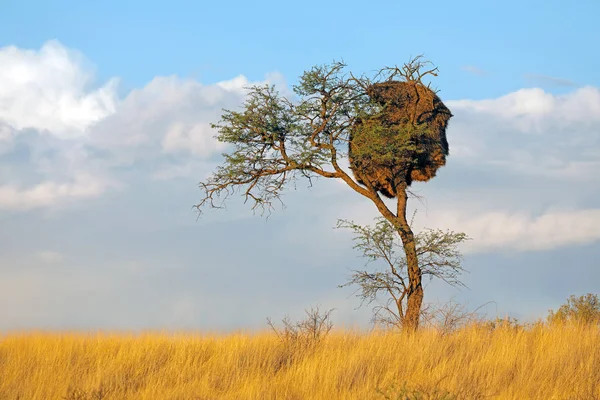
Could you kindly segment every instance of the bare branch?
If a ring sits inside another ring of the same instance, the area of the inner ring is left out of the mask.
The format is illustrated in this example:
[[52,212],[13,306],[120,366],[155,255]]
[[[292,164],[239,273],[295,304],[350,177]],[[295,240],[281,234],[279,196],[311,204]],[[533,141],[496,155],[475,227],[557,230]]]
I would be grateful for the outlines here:
[[[363,226],[350,221],[339,220],[335,228],[344,228],[351,229],[354,233],[354,249],[358,250],[367,261],[367,265],[373,262],[381,262],[386,266],[383,271],[354,270],[347,282],[339,287],[356,285],[358,288],[355,293],[361,300],[360,307],[365,303],[370,304],[374,302],[378,304],[374,309],[374,321],[399,326],[403,325],[405,304],[410,293],[410,288],[406,283],[409,279],[407,272],[407,262],[402,248],[403,244],[398,239],[395,227],[385,218],[376,218],[375,226]],[[427,229],[415,235],[416,252],[422,274],[442,280],[453,286],[465,286],[460,280],[460,275],[464,270],[460,264],[462,256],[457,246],[469,239],[464,233]]]
[[270,318],[267,318],[267,324],[277,336],[282,344],[291,348],[304,347],[313,347],[317,345],[329,334],[333,327],[331,316],[334,309],[330,309],[326,311],[321,311],[320,307],[316,306],[305,310],[305,317],[304,319],[294,323],[287,316],[282,319],[283,328],[277,328]]

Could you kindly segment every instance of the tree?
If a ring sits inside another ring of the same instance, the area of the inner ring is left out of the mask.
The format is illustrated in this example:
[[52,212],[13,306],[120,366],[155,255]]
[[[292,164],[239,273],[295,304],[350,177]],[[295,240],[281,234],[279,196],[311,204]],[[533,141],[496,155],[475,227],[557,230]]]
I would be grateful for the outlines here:
[[568,299],[566,303],[560,306],[560,307],[556,312],[552,310],[549,311],[548,322],[553,323],[560,323],[573,322],[586,325],[596,324],[600,324],[600,301],[597,295],[590,293],[578,297],[572,294]]
[[[384,271],[353,270],[350,279],[340,287],[358,285],[357,296],[362,300],[360,304],[378,302],[374,309],[374,321],[400,327],[412,322],[407,319],[407,302],[410,291],[407,257],[404,253],[403,243],[399,239],[394,226],[386,219],[378,217],[374,227],[359,225],[351,221],[339,220],[336,227],[351,229],[354,233],[355,249],[361,252],[363,257],[367,259],[367,265],[378,260],[385,265]],[[422,276],[440,279],[453,286],[464,286],[458,276],[464,271],[461,265],[462,255],[457,246],[470,238],[466,234],[436,229],[425,229],[414,236],[416,252]]]
[[[251,86],[241,111],[224,110],[219,123],[211,126],[218,131],[217,140],[231,145],[231,150],[223,155],[225,160],[206,181],[199,182],[204,195],[196,207],[200,213],[204,207],[220,208],[229,197],[236,193],[253,202],[252,209],[270,212],[274,202],[280,202],[283,190],[300,179],[328,178],[341,180],[356,192],[371,201],[386,220],[390,222],[402,241],[407,261],[408,281],[407,305],[405,326],[412,330],[417,328],[423,298],[422,271],[418,263],[414,235],[406,219],[407,190],[413,180],[427,180],[435,175],[435,170],[445,163],[448,148],[444,132],[450,113],[431,89],[421,81],[427,75],[437,76],[437,68],[429,68],[430,63],[418,56],[401,67],[387,67],[380,69],[373,79],[344,72],[346,64],[340,62],[314,67],[304,73],[293,89],[299,100],[294,102],[280,95],[273,85]],[[379,194],[397,198],[395,209],[390,209]],[[348,158],[354,177],[342,166]]]

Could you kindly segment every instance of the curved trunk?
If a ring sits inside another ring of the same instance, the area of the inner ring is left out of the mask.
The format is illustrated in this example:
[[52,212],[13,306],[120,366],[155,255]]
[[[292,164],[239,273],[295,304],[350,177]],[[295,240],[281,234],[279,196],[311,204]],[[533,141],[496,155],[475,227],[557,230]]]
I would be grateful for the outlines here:
[[407,197],[406,188],[399,188],[397,195],[398,200],[397,207],[397,222],[396,227],[402,241],[406,257],[409,282],[409,288],[407,296],[407,306],[403,321],[403,329],[410,331],[415,331],[418,327],[422,304],[424,295],[422,284],[422,275],[417,256],[414,235],[406,218]]

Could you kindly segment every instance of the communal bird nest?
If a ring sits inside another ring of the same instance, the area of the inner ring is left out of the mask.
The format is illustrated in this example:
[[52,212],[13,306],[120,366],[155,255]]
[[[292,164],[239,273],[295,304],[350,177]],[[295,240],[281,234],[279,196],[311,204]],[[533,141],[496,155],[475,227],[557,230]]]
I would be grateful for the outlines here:
[[437,170],[445,164],[449,150],[446,134],[448,122],[452,115],[434,91],[419,81],[409,79],[405,81],[390,80],[373,84],[367,87],[366,92],[372,102],[381,107],[378,112],[358,120],[352,128],[349,144],[349,155],[350,167],[359,183],[372,188],[389,198],[397,197],[398,189],[410,186],[413,181],[428,181],[436,175]]

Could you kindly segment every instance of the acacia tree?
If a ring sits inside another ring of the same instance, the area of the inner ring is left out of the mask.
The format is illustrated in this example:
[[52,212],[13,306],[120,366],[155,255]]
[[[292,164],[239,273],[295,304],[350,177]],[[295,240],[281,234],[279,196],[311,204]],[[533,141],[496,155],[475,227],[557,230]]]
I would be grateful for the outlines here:
[[[383,191],[368,175],[369,164],[362,162],[369,158],[373,162],[396,160],[384,152],[356,156],[362,163],[355,163],[354,177],[343,166],[348,159],[348,149],[357,126],[368,127],[365,122],[384,115],[391,101],[384,101],[369,94],[375,84],[401,79],[417,88],[426,87],[420,80],[427,75],[437,76],[437,68],[432,68],[418,56],[401,67],[384,67],[371,78],[364,75],[358,76],[345,72],[346,63],[340,62],[315,67],[305,72],[293,89],[298,99],[293,101],[281,95],[273,85],[251,86],[241,111],[224,110],[220,122],[211,126],[219,132],[216,137],[219,141],[230,144],[230,152],[223,154],[225,160],[200,186],[204,193],[196,207],[200,213],[205,207],[220,208],[229,197],[237,193],[253,203],[251,209],[270,212],[275,202],[281,202],[282,193],[286,186],[300,179],[328,178],[341,180],[357,193],[370,200],[385,219],[392,225],[402,241],[406,257],[408,276],[407,306],[404,326],[410,329],[417,329],[423,297],[422,274],[416,251],[414,235],[406,219],[407,191],[410,180],[393,181],[393,194],[397,199],[395,207],[389,208],[380,196]],[[391,162],[410,176],[411,165],[422,159],[423,152],[438,150],[430,146],[425,148],[415,145],[423,130],[422,122],[415,116],[395,132],[394,154],[401,154],[402,162]],[[368,132],[376,139],[393,130],[379,128]],[[388,148],[388,143],[384,143],[378,149]]]
[[[361,305],[379,302],[374,308],[373,322],[381,322],[388,325],[403,327],[406,323],[407,301],[410,292],[407,259],[403,251],[403,245],[399,238],[393,225],[388,220],[379,217],[374,226],[363,226],[347,220],[338,220],[337,228],[347,228],[354,232],[354,248],[360,252],[362,257],[367,258],[367,264],[378,261],[385,266],[384,270],[353,270],[347,282],[339,287],[358,285],[357,294],[361,301]],[[462,255],[457,246],[470,238],[466,234],[436,229],[426,229],[415,235],[415,248],[422,276],[440,279],[452,286],[464,286],[459,277],[464,270],[461,265]]]

